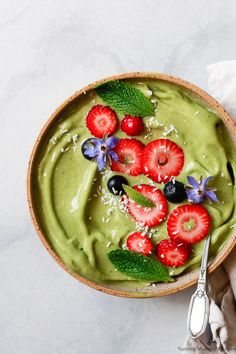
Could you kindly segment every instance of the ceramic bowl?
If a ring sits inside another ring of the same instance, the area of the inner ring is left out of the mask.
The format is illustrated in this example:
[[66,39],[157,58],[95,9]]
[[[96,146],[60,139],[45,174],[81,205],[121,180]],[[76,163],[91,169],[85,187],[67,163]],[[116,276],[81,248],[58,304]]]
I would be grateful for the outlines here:
[[[85,284],[100,291],[110,294],[125,297],[141,298],[150,297],[158,297],[178,292],[194,284],[198,280],[199,269],[184,274],[177,277],[175,283],[161,283],[154,287],[148,286],[142,289],[137,289],[131,290],[121,286],[100,284],[93,282],[76,273],[71,272],[65,265],[50,246],[40,224],[36,206],[37,200],[35,200],[33,191],[34,187],[34,178],[37,167],[37,162],[40,155],[41,148],[47,140],[49,133],[53,127],[58,121],[64,112],[83,95],[91,90],[97,85],[110,80],[119,79],[130,79],[134,78],[159,80],[177,85],[183,89],[187,90],[189,94],[194,96],[198,100],[208,107],[214,110],[220,117],[223,121],[227,129],[235,144],[236,144],[236,126],[232,119],[222,106],[218,102],[205,92],[193,84],[178,78],[164,74],[139,72],[128,73],[112,76],[96,82],[85,87],[66,100],[50,117],[41,131],[35,143],[29,163],[27,182],[27,188],[28,202],[33,223],[42,242],[50,254],[61,267],[75,278]],[[217,256],[213,259],[209,265],[209,273],[213,272],[224,260],[233,248],[236,242],[236,238],[232,236],[221,249]]]

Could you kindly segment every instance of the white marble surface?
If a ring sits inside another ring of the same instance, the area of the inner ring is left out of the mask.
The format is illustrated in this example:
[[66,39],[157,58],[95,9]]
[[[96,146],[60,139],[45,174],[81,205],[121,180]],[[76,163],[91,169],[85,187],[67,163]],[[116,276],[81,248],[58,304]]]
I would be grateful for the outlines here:
[[39,241],[32,226],[26,205],[25,183],[27,163],[32,146],[38,132],[51,112],[68,96],[87,83],[114,73],[139,70],[167,72],[187,79],[206,89],[206,65],[214,61],[236,58],[236,4],[234,0],[125,0],[66,0],[9,0],[0,2],[0,122],[0,159],[1,163],[0,186],[0,275],[1,282],[0,301],[0,354],[7,354],[150,354],[177,353],[185,335],[185,325],[187,308],[192,288],[177,295],[164,298],[139,300],[117,298],[99,293],[77,282],[59,268],[46,252]]

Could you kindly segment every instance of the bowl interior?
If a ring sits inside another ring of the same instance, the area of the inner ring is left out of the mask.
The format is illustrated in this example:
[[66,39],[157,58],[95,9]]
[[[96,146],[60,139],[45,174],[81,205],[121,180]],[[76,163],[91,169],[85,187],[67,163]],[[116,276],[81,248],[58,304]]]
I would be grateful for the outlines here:
[[[99,284],[91,281],[83,277],[79,274],[70,271],[52,249],[45,235],[39,215],[41,206],[38,204],[35,192],[36,188],[36,172],[44,150],[45,145],[50,137],[55,126],[64,116],[83,100],[84,93],[89,93],[96,85],[106,81],[117,79],[128,79],[132,78],[149,79],[154,79],[164,81],[178,86],[187,91],[188,95],[194,96],[194,99],[199,101],[204,105],[213,110],[223,121],[234,143],[236,143],[236,130],[235,125],[230,117],[225,111],[222,106],[218,104],[215,100],[206,93],[197,87],[189,83],[178,78],[171,77],[167,75],[154,73],[129,73],[110,77],[95,83],[88,86],[76,93],[62,104],[49,119],[40,133],[33,150],[29,164],[28,177],[27,186],[28,184],[28,201],[33,222],[40,237],[45,247],[57,262],[68,272],[77,279],[90,286],[109,294],[127,297],[157,297],[174,293],[195,283],[198,277],[199,269],[184,274],[177,277],[175,283],[162,283],[154,286],[148,285],[143,288],[134,288],[132,291],[124,285],[114,283],[110,284]],[[222,262],[232,249],[235,244],[236,239],[232,236],[225,244],[215,258],[209,263],[209,272],[211,272]]]

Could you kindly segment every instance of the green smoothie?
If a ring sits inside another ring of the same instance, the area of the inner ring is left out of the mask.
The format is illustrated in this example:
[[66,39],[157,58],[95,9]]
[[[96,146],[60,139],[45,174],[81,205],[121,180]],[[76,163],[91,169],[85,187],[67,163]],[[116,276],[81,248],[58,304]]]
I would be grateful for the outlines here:
[[[130,281],[131,287],[142,284],[115,270],[107,256],[111,250],[124,247],[128,234],[137,230],[137,224],[129,214],[120,208],[120,198],[110,193],[107,187],[108,178],[118,173],[110,170],[109,165],[99,173],[96,162],[85,159],[81,151],[81,145],[87,139],[92,137],[85,123],[85,117],[93,105],[104,103],[95,91],[91,91],[74,104],[72,108],[65,112],[51,130],[51,134],[41,151],[35,184],[35,196],[38,206],[38,215],[48,241],[56,253],[70,270],[98,283],[123,282]],[[151,96],[156,105],[154,116],[144,118],[145,131],[137,138],[145,144],[153,140],[166,137],[183,149],[185,157],[184,167],[177,180],[187,185],[187,176],[191,175],[197,179],[201,177],[214,176],[209,184],[217,189],[217,196],[220,202],[211,204],[205,200],[203,204],[212,218],[211,233],[212,237],[210,253],[213,258],[232,235],[236,223],[235,202],[235,188],[232,180],[236,167],[236,153],[235,148],[220,118],[213,112],[190,96],[184,91],[175,85],[156,80],[140,80],[135,79],[128,81],[140,90],[147,96]],[[174,276],[198,267],[200,263],[203,245],[203,240],[193,246],[193,253],[184,266],[176,268],[170,268],[170,274]],[[166,220],[152,230],[152,240],[154,244],[167,237]],[[130,186],[140,184],[150,184],[150,179],[142,174],[136,177],[126,176]],[[120,138],[128,137],[119,128],[114,135]],[[168,203],[169,213],[175,208],[176,204]],[[162,190],[163,184],[151,183]],[[117,113],[119,120],[125,115]]]

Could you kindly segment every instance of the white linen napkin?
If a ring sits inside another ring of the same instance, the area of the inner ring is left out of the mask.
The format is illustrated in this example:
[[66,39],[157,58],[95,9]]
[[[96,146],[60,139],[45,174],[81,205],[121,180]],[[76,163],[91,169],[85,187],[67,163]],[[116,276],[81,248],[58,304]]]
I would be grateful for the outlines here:
[[[219,353],[236,354],[236,248],[235,248],[220,267],[210,275],[209,280],[210,311],[209,326],[205,334],[195,341],[188,335],[183,346],[184,353],[189,354],[194,352],[198,354],[215,353]],[[207,67],[208,79],[209,93],[219,101],[233,117],[236,123],[236,60],[232,60],[213,63]]]

